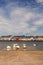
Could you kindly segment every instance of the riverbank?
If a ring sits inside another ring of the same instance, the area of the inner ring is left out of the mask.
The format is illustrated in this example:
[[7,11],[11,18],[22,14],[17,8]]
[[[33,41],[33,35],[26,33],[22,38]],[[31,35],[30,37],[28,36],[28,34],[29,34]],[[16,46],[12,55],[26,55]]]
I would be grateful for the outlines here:
[[0,42],[43,42],[43,40],[18,40],[20,41],[12,40],[0,40]]
[[18,51],[0,51],[0,65],[43,65],[43,51],[22,51],[16,50]]

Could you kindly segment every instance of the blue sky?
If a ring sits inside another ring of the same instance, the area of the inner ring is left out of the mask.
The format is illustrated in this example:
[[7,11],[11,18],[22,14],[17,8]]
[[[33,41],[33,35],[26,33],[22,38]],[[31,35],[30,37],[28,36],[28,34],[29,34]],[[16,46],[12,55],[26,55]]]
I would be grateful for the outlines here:
[[39,35],[43,35],[43,0],[0,0],[0,36],[5,35],[34,35],[32,36],[36,35],[34,36]]

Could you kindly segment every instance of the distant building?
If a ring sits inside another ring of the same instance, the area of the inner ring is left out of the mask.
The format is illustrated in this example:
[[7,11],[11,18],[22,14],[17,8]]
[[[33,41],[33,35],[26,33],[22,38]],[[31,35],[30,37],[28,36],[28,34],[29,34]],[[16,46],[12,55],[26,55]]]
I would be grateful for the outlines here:
[[43,41],[43,36],[2,36],[1,35],[0,40],[4,40],[7,41],[5,40],[11,41],[9,40],[14,41]]

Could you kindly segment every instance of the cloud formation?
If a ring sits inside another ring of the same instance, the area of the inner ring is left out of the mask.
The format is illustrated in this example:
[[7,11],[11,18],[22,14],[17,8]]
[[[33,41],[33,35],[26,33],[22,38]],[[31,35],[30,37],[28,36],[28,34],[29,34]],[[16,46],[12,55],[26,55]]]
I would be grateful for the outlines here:
[[[25,34],[30,35],[40,35],[39,31],[39,27],[40,29],[42,25],[43,27],[43,16],[41,12],[40,11],[40,15],[37,11],[39,11],[36,6],[36,8],[31,8],[31,6],[30,5],[26,5],[26,7],[16,6],[19,4],[15,3],[14,5],[13,1],[11,4],[11,2],[7,4],[4,8],[2,7],[0,7],[0,35],[16,35],[14,34],[23,35],[21,34],[27,35]],[[28,8],[28,6],[29,6],[29,7]],[[43,32],[43,31],[42,30],[42,32]]]
[[42,3],[43,1],[43,0],[35,0],[39,3]]

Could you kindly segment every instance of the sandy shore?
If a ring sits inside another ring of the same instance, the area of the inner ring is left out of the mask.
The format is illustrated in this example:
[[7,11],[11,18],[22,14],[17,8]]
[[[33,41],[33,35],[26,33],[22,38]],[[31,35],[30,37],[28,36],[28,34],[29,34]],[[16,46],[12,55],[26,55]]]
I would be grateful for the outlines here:
[[43,51],[0,51],[0,65],[43,65]]

